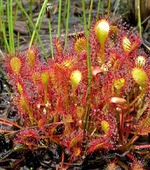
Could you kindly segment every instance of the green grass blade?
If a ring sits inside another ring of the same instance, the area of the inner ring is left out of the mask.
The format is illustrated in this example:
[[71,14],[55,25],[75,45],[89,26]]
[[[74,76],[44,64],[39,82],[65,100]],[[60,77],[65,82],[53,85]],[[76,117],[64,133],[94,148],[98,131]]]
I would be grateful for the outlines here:
[[50,47],[52,58],[53,60],[54,58],[54,54],[53,45],[52,38],[53,40],[52,33],[52,28],[50,19],[48,20],[49,32],[50,43]]
[[19,8],[20,9],[27,19],[29,23],[33,29],[36,35],[38,40],[39,40],[39,43],[41,47],[44,54],[44,56],[46,56],[46,52],[44,48],[43,44],[37,30],[34,24],[29,16],[26,11],[18,1],[19,0],[15,0]]
[[97,10],[96,19],[100,18],[99,17],[100,9],[101,0],[98,0]]
[[60,37],[61,23],[61,16],[62,4],[62,0],[59,0],[59,7],[58,20],[58,24],[57,33],[58,39]]
[[140,0],[137,1],[138,17],[138,22],[139,32],[140,36],[142,36],[142,32],[141,21],[141,15],[140,4]]
[[12,55],[13,54],[15,50],[14,47],[14,31],[13,16],[13,11],[12,13],[13,9],[12,11],[13,5],[12,4],[12,0],[7,0],[7,18],[8,24],[9,38],[9,48],[10,46],[9,51]]
[[[85,31],[87,39],[87,51],[88,51],[87,55],[87,59],[88,73],[88,83],[87,98],[87,105],[85,119],[84,121],[85,129],[88,130],[89,112],[90,108],[89,105],[90,107],[90,101],[91,85],[91,63],[90,48],[89,38],[90,39],[89,31],[91,24],[91,17],[93,4],[93,0],[91,0],[89,15],[88,20],[88,25],[85,25],[85,29],[86,27]],[[85,5],[83,1],[83,8],[85,9]],[[84,17],[87,16],[85,14],[85,10],[82,11],[84,11]],[[86,19],[84,18],[84,24],[85,22],[86,24]]]
[[105,4],[104,0],[102,0],[102,16],[104,16],[104,2]]
[[70,0],[67,0],[68,4],[67,2],[67,14],[66,23],[65,36],[65,47],[66,47],[68,39],[68,30],[69,26],[70,12]]
[[86,19],[86,15],[85,2],[86,1],[82,0],[82,7],[83,15],[83,19],[84,23],[83,21],[84,27],[85,31],[86,30],[86,26],[87,28],[86,23],[87,23]]
[[42,18],[44,17],[42,17],[46,9],[48,0],[45,0],[43,4],[38,17],[35,25],[35,28],[31,37],[30,43],[29,46],[30,47],[33,43],[35,36],[37,28],[39,27],[42,21]]
[[10,49],[7,38],[6,28],[4,18],[4,7],[3,9],[4,6],[3,1],[0,1],[0,28],[2,32],[4,42],[4,46],[5,50],[11,51],[10,50]]
[[110,14],[110,10],[111,4],[111,0],[108,0],[108,7],[107,11],[108,9],[107,16],[111,15]]

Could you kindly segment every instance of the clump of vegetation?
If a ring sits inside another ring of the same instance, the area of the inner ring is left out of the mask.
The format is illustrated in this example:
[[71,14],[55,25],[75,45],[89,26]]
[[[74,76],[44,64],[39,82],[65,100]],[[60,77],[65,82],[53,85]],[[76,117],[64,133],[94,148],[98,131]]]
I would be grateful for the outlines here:
[[[93,24],[90,30],[90,35],[85,34],[77,36],[69,44],[65,51],[63,45],[59,39],[54,40],[54,58],[43,62],[38,54],[38,50],[34,47],[30,47],[28,51],[24,53],[17,53],[6,58],[6,66],[11,83],[14,89],[13,103],[17,107],[20,118],[18,121],[13,123],[7,120],[1,119],[1,124],[5,125],[6,129],[10,126],[15,127],[10,130],[2,131],[13,140],[13,152],[24,152],[29,149],[34,153],[40,149],[49,150],[52,146],[56,151],[59,146],[60,158],[57,167],[67,169],[74,163],[83,162],[91,158],[107,158],[106,169],[118,169],[116,167],[129,168],[133,170],[144,169],[148,163],[149,153],[145,150],[150,148],[149,144],[141,144],[138,142],[142,136],[148,137],[150,130],[150,102],[149,98],[150,84],[150,60],[142,49],[140,48],[141,40],[138,34],[120,24],[114,25],[106,18],[99,20]],[[51,166],[51,160],[48,165]]]

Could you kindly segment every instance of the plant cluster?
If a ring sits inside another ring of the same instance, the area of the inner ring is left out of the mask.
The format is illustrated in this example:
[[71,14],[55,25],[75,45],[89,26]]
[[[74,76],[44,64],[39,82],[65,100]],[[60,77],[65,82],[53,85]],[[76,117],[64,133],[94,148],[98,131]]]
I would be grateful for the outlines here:
[[[20,119],[18,123],[12,125],[19,129],[12,132],[14,135],[13,143],[15,149],[19,147],[29,149],[33,152],[40,148],[48,148],[52,142],[62,147],[62,159],[60,167],[64,167],[68,161],[67,168],[72,162],[76,162],[96,153],[97,155],[111,153],[116,154],[111,163],[109,162],[107,166],[108,169],[120,167],[125,168],[129,167],[134,170],[143,169],[147,162],[150,155],[146,150],[150,149],[150,144],[138,145],[138,141],[142,135],[148,137],[150,130],[150,93],[150,60],[144,51],[140,48],[141,42],[139,35],[126,27],[119,24],[114,25],[107,19],[100,19],[92,25],[89,36],[86,34],[76,36],[69,44],[65,51],[62,42],[58,39],[54,40],[54,58],[47,61],[43,61],[38,54],[38,50],[32,46],[26,53],[17,53],[6,58],[6,66],[10,80],[14,89],[14,94],[13,103],[18,109],[18,114],[20,114]],[[120,157],[126,157],[126,161],[122,161]],[[9,126],[10,122],[5,121],[5,125]]]

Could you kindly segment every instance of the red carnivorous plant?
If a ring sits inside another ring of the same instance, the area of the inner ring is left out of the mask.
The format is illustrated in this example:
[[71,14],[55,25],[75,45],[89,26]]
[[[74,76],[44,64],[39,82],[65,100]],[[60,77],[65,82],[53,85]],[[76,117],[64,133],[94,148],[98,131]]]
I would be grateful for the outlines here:
[[[6,60],[6,66],[10,80],[13,86],[14,91],[13,104],[17,107],[20,120],[13,139],[15,147],[20,144],[34,152],[40,148],[49,149],[50,143],[54,143],[62,147],[62,160],[59,167],[67,166],[68,168],[72,163],[82,161],[95,155],[98,157],[108,157],[106,168],[108,169],[120,167],[127,169],[137,170],[137,168],[144,170],[148,162],[150,145],[148,142],[141,144],[140,139],[144,137],[148,138],[150,131],[150,60],[148,56],[140,46],[142,42],[138,34],[118,24],[114,25],[107,19],[101,19],[91,26],[89,40],[86,34],[77,36],[69,45],[67,50],[63,51],[63,46],[58,39],[54,41],[55,55],[54,60],[50,59],[42,63],[38,54],[38,50],[34,47],[29,48],[27,52],[23,53],[17,53],[13,56],[8,56]],[[88,51],[90,50],[91,65],[90,69],[87,63]],[[88,83],[89,79],[91,80],[90,89]],[[90,98],[90,105],[86,104]],[[89,70],[91,71],[91,77],[89,77]],[[89,111],[88,120],[87,117],[87,111]],[[1,121],[2,125],[7,122]],[[90,43],[90,49],[87,48]],[[89,96],[87,91],[90,90]]]

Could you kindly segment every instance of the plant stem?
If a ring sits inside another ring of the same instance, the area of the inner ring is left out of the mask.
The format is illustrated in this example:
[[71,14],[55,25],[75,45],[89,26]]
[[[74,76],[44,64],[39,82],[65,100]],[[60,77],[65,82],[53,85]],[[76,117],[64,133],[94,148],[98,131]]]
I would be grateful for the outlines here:
[[54,54],[53,45],[52,38],[53,40],[52,33],[52,28],[50,19],[48,20],[49,32],[50,43],[50,47],[52,58],[53,60],[54,58]]
[[123,143],[124,141],[123,137],[124,133],[124,111],[121,110],[120,117],[120,138],[122,141]]
[[126,145],[127,148],[131,146],[130,145],[134,143],[139,137],[136,133],[128,142]]
[[146,144],[142,145],[134,145],[133,148],[138,150],[141,149],[146,149],[150,148],[150,144]]
[[19,51],[20,43],[20,33],[18,31],[17,36],[17,47]]
[[91,62],[90,49],[90,45],[89,41],[90,37],[89,30],[91,23],[91,17],[93,2],[93,0],[91,0],[89,15],[88,21],[88,25],[86,25],[87,21],[86,23],[85,2],[86,1],[82,0],[82,6],[83,10],[84,22],[85,31],[87,39],[87,59],[88,75],[88,82],[87,95],[86,108],[86,112],[84,120],[84,130],[85,144],[85,148],[84,157],[86,154],[87,147],[88,143],[88,139],[87,136],[89,121],[90,109],[90,105],[91,99],[90,101],[91,87],[91,77],[92,73],[91,68]]
[[142,90],[144,91],[140,91],[142,92],[131,102],[129,106],[130,106],[130,108],[140,99],[145,92],[145,90]]
[[7,124],[9,126],[14,126],[20,129],[24,128],[15,123],[8,120],[9,119],[1,118],[0,116],[0,120],[1,122],[0,123],[5,124]]
[[51,14],[52,4],[50,3],[49,7],[47,9],[47,14],[49,15],[47,15],[49,19],[48,20],[49,36],[50,42],[51,57],[52,56],[51,58],[54,59],[54,52],[53,47],[53,43],[52,39],[53,39],[52,35],[52,31],[51,18]]
[[47,90],[47,85],[45,85],[44,88],[44,104],[46,104],[48,100],[47,99],[47,93],[48,95]]

